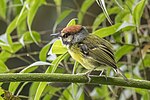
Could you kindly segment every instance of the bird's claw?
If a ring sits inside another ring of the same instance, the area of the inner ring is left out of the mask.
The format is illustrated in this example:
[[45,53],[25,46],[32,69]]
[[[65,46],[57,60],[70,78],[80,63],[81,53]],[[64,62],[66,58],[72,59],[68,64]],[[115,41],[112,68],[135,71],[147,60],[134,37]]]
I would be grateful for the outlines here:
[[92,71],[91,69],[90,71],[88,71],[84,73],[77,73],[77,75],[82,75],[87,77],[88,78],[88,82],[89,84],[91,80],[90,76],[89,76]]

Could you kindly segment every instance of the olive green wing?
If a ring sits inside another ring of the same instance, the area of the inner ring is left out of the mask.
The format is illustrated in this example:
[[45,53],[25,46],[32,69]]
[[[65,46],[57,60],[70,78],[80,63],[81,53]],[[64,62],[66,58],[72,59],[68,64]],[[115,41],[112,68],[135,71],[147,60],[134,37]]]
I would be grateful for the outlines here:
[[[106,40],[95,35],[92,34],[90,35],[86,38],[87,39],[83,41],[86,42],[89,44],[91,44],[92,48],[94,46],[97,45],[98,45],[106,49],[112,54],[113,54],[113,48],[111,44]],[[92,46],[92,45],[93,45],[93,46]]]
[[109,55],[106,49],[102,50],[104,48],[99,47],[98,48],[94,48],[89,50],[89,56],[93,58],[95,60],[100,63],[105,64],[114,68],[116,68],[116,64],[114,60],[111,56],[110,53]]
[[82,45],[83,50],[84,48],[83,52],[84,51],[83,53],[86,55],[84,56],[90,57],[94,60],[100,63],[100,64],[104,64],[110,66],[114,68],[116,68],[116,63],[114,59],[114,56],[111,44],[107,41],[98,37],[93,35],[89,35],[83,42],[82,44],[84,44],[84,46]]

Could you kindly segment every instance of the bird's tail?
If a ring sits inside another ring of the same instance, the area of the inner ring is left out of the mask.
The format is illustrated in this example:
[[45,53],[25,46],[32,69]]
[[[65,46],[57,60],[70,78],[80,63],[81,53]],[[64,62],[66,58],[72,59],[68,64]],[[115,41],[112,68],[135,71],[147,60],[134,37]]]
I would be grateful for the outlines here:
[[124,79],[124,80],[128,81],[127,77],[126,77],[122,71],[118,68],[117,68],[115,69],[114,69],[116,73],[120,74]]

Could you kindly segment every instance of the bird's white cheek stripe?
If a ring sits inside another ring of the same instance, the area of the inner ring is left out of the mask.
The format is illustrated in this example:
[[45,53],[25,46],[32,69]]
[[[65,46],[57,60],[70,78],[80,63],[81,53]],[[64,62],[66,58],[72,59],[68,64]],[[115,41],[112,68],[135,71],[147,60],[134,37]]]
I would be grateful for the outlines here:
[[63,46],[63,42],[61,37],[60,40]]
[[67,47],[68,50],[69,47],[69,43],[68,45],[64,45],[63,42],[62,38],[60,38],[60,40],[63,46],[66,47]]

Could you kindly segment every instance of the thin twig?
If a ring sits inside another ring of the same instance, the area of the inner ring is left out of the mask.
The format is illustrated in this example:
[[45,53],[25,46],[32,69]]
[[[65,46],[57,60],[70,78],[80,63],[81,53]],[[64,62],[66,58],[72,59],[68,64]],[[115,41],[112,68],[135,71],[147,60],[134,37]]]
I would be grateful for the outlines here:
[[144,60],[143,57],[141,48],[142,46],[140,42],[139,37],[138,29],[137,28],[135,33],[136,33],[137,40],[139,47],[139,52],[140,58],[142,62],[142,66],[144,70],[144,79],[147,79],[145,68]]

